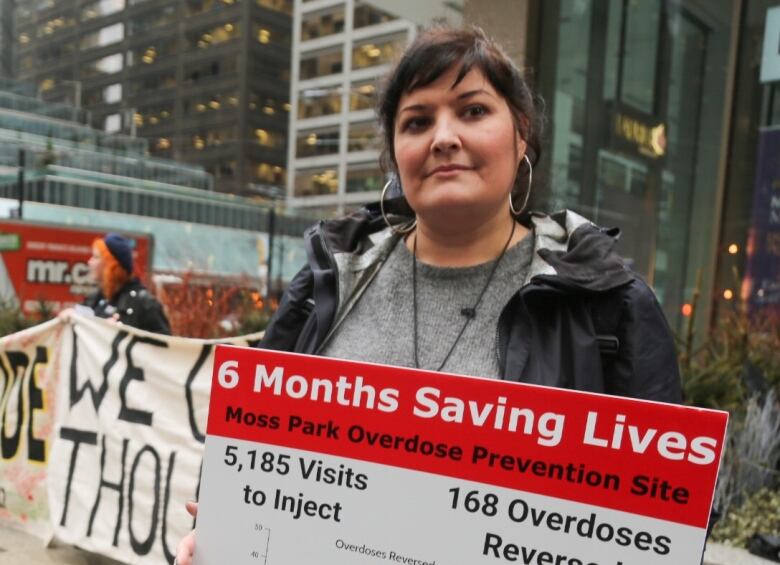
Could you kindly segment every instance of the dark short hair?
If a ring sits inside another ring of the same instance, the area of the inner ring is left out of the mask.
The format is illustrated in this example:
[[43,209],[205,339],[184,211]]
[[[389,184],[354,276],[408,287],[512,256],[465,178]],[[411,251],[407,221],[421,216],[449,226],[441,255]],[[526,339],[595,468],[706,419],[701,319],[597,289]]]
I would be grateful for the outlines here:
[[400,60],[387,76],[378,100],[378,114],[384,140],[384,148],[382,154],[382,165],[385,170],[396,170],[394,147],[394,126],[400,100],[404,94],[430,84],[454,67],[460,67],[453,87],[457,85],[473,68],[480,70],[493,87],[506,101],[521,137],[528,144],[527,155],[534,166],[541,156],[540,138],[542,127],[542,100],[535,95],[517,67],[496,41],[486,35],[484,31],[476,26],[460,29],[439,26],[422,31],[404,53]]

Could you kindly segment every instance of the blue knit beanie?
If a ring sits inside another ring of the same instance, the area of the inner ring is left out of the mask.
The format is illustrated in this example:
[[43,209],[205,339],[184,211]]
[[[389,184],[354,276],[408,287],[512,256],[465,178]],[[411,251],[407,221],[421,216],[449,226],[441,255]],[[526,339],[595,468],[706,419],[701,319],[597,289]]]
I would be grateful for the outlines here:
[[115,233],[108,233],[103,239],[109,251],[124,269],[131,275],[133,271],[133,261],[131,241],[119,234]]

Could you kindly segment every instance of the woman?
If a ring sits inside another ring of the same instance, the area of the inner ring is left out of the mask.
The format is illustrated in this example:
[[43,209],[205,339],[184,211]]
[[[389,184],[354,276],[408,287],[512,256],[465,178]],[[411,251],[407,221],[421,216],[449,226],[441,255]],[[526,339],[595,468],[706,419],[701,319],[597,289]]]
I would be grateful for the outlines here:
[[[387,185],[379,202],[342,219],[320,223],[305,234],[309,263],[294,279],[266,332],[260,347],[436,370],[679,403],[681,392],[673,339],[653,292],[612,252],[617,232],[601,229],[569,210],[554,215],[522,214],[532,187],[532,171],[539,158],[539,119],[529,87],[503,51],[479,30],[436,29],[420,34],[391,73],[378,105],[384,133],[386,167],[399,179],[403,196],[386,200]],[[194,543],[192,533],[179,546],[178,565],[189,565]]]
[[92,247],[92,255],[88,262],[90,276],[94,282],[98,284],[99,289],[84,301],[84,305],[90,307],[96,316],[109,319],[150,332],[171,335],[170,326],[160,303],[154,298],[137,278],[133,276],[133,263],[132,250],[129,239],[115,233],[110,233],[103,238],[94,240]]

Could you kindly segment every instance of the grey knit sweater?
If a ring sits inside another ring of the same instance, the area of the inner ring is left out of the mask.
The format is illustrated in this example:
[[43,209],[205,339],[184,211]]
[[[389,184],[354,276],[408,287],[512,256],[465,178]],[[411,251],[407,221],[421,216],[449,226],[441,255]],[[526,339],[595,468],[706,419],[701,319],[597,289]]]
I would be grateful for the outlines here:
[[[413,256],[403,243],[399,243],[355,306],[321,351],[324,356],[410,367],[414,367],[412,270]],[[462,268],[441,268],[417,262],[418,344],[420,368],[433,370],[438,369],[467,319],[461,313],[462,308],[473,306],[488,277],[494,262]],[[533,238],[528,236],[507,251],[477,309],[475,318],[470,322],[442,371],[461,374],[495,378],[499,376],[496,342],[497,320],[501,311],[524,280],[531,261]]]

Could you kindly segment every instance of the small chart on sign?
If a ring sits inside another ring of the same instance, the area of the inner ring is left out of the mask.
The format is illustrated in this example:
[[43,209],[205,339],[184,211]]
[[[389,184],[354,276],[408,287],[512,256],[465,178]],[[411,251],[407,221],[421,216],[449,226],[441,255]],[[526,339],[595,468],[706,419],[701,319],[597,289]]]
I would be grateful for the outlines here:
[[256,536],[255,541],[257,548],[251,550],[249,557],[261,565],[266,565],[268,562],[267,558],[270,544],[271,529],[256,521],[253,526],[253,532]]
[[196,534],[195,564],[344,565],[372,564],[441,565],[520,563],[538,565],[699,565],[726,425],[725,413],[553,389],[281,353],[219,347],[216,356]]

